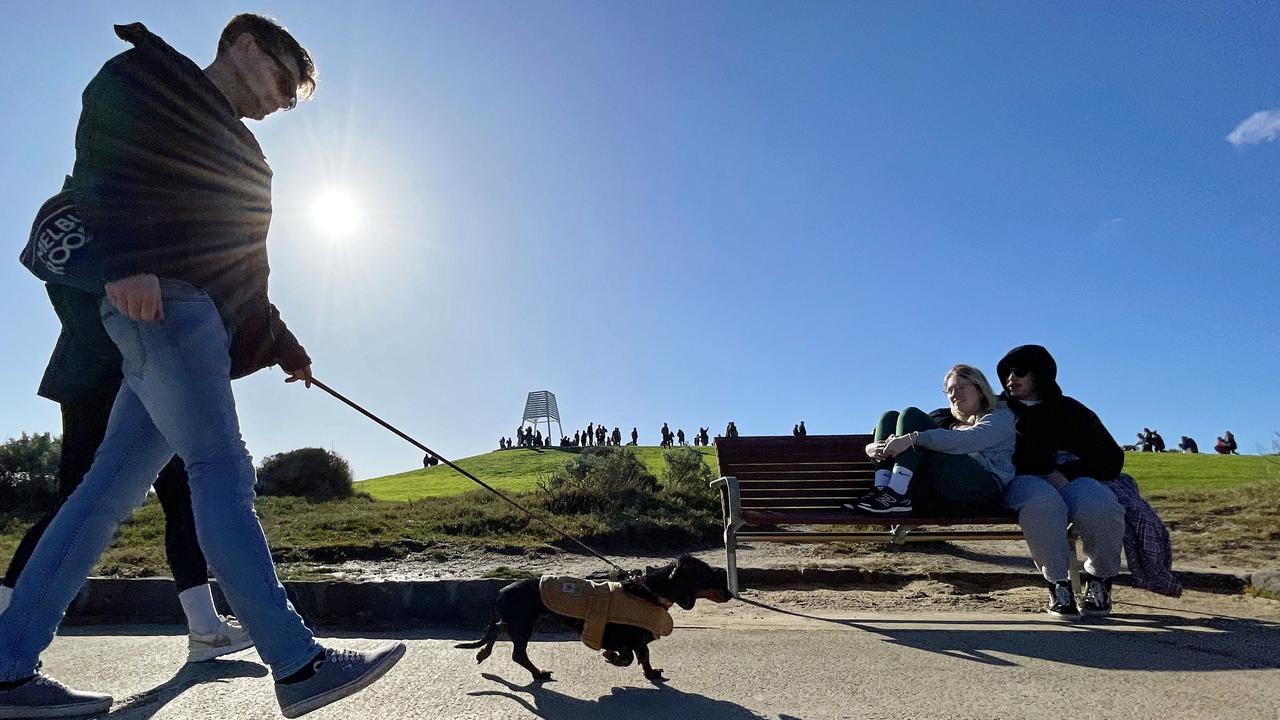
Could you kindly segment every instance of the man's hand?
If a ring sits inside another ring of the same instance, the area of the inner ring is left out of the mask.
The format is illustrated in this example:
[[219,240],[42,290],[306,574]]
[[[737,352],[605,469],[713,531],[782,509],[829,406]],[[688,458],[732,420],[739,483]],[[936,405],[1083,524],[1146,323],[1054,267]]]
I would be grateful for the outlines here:
[[1060,491],[1068,485],[1070,481],[1058,470],[1054,470],[1046,476],[1046,479],[1055,489]]
[[285,382],[290,383],[298,381],[303,381],[306,387],[310,388],[313,375],[310,364],[300,369],[293,371],[286,371],[289,377],[286,378]]
[[105,287],[107,298],[118,310],[132,320],[144,322],[156,322],[164,319],[162,297],[157,275],[151,274],[140,274],[107,283]]

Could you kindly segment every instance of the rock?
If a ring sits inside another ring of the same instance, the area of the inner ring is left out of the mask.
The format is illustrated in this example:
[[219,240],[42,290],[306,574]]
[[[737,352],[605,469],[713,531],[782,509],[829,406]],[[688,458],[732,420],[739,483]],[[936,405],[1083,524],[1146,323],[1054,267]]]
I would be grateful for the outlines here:
[[1280,594],[1280,570],[1269,570],[1267,571],[1260,571],[1253,573],[1250,580],[1250,584],[1259,589],[1273,593]]

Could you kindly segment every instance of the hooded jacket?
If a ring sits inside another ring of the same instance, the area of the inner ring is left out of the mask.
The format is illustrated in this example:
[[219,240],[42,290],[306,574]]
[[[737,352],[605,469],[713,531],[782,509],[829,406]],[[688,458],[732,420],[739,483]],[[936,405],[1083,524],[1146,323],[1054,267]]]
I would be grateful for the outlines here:
[[[1089,477],[1099,480],[1111,480],[1119,475],[1123,467],[1123,451],[1095,414],[1080,402],[1064,394],[1056,381],[1056,362],[1044,347],[1037,345],[1025,345],[1012,349],[997,364],[997,374],[1003,387],[1011,369],[1016,367],[1032,372],[1040,402],[1030,405],[1008,397],[1007,391],[1000,394],[1017,416],[1017,437],[1013,460],[1018,474],[1046,475],[1056,469],[1069,479]],[[1075,456],[1060,464],[1057,459],[1060,451]]]
[[[77,268],[76,288],[94,287],[143,272],[186,282],[210,294],[231,336],[232,377],[240,377],[276,363],[291,372],[312,363],[268,299],[266,239],[271,219],[271,171],[254,136],[237,117],[225,97],[197,65],[138,23],[114,27],[117,36],[135,46],[109,60],[86,87],[76,137],[76,162],[67,189],[92,237],[87,260]],[[41,395],[57,400],[108,377],[119,380],[119,358],[97,321],[99,295],[50,284],[50,295],[65,329],[41,386]]]

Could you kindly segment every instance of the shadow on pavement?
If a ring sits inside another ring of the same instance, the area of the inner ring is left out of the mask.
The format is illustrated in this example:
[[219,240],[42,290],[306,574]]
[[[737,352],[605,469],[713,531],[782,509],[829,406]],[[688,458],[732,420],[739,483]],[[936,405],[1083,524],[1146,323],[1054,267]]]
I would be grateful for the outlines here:
[[584,700],[556,692],[543,684],[517,685],[491,673],[482,673],[483,678],[504,686],[505,690],[479,691],[468,694],[477,697],[491,696],[507,698],[517,703],[534,716],[548,720],[567,720],[608,718],[612,720],[649,720],[666,717],[695,718],[699,720],[769,720],[733,702],[717,700],[698,694],[684,692],[665,685],[656,685],[648,688],[630,687],[614,687],[610,693],[595,700]]
[[[1045,623],[1044,618],[960,620],[922,619],[918,620],[888,619],[871,624],[850,619],[819,617],[743,598],[744,603],[778,613],[848,627],[883,636],[887,641],[911,648],[994,666],[1016,667],[1020,664],[1009,656],[1052,661],[1096,669],[1197,672],[1280,668],[1280,660],[1274,649],[1280,646],[1280,624],[1254,619],[1212,615],[1199,617],[1147,614],[1114,614],[1109,618],[1051,625],[1043,630],[1027,627]],[[914,629],[913,624],[929,626]]]
[[179,672],[166,682],[152,689],[118,700],[106,717],[133,720],[139,720],[152,717],[162,708],[190,688],[207,683],[228,682],[238,678],[258,678],[266,676],[269,672],[267,668],[259,664],[242,660],[219,660],[211,662],[184,665]]

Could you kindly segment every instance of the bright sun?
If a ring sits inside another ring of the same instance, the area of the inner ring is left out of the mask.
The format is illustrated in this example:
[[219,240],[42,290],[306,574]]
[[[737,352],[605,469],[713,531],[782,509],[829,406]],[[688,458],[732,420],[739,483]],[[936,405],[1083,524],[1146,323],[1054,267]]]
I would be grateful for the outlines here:
[[338,239],[351,235],[359,226],[361,217],[359,206],[349,194],[341,191],[329,191],[317,198],[313,206],[312,216],[318,231],[331,238]]

